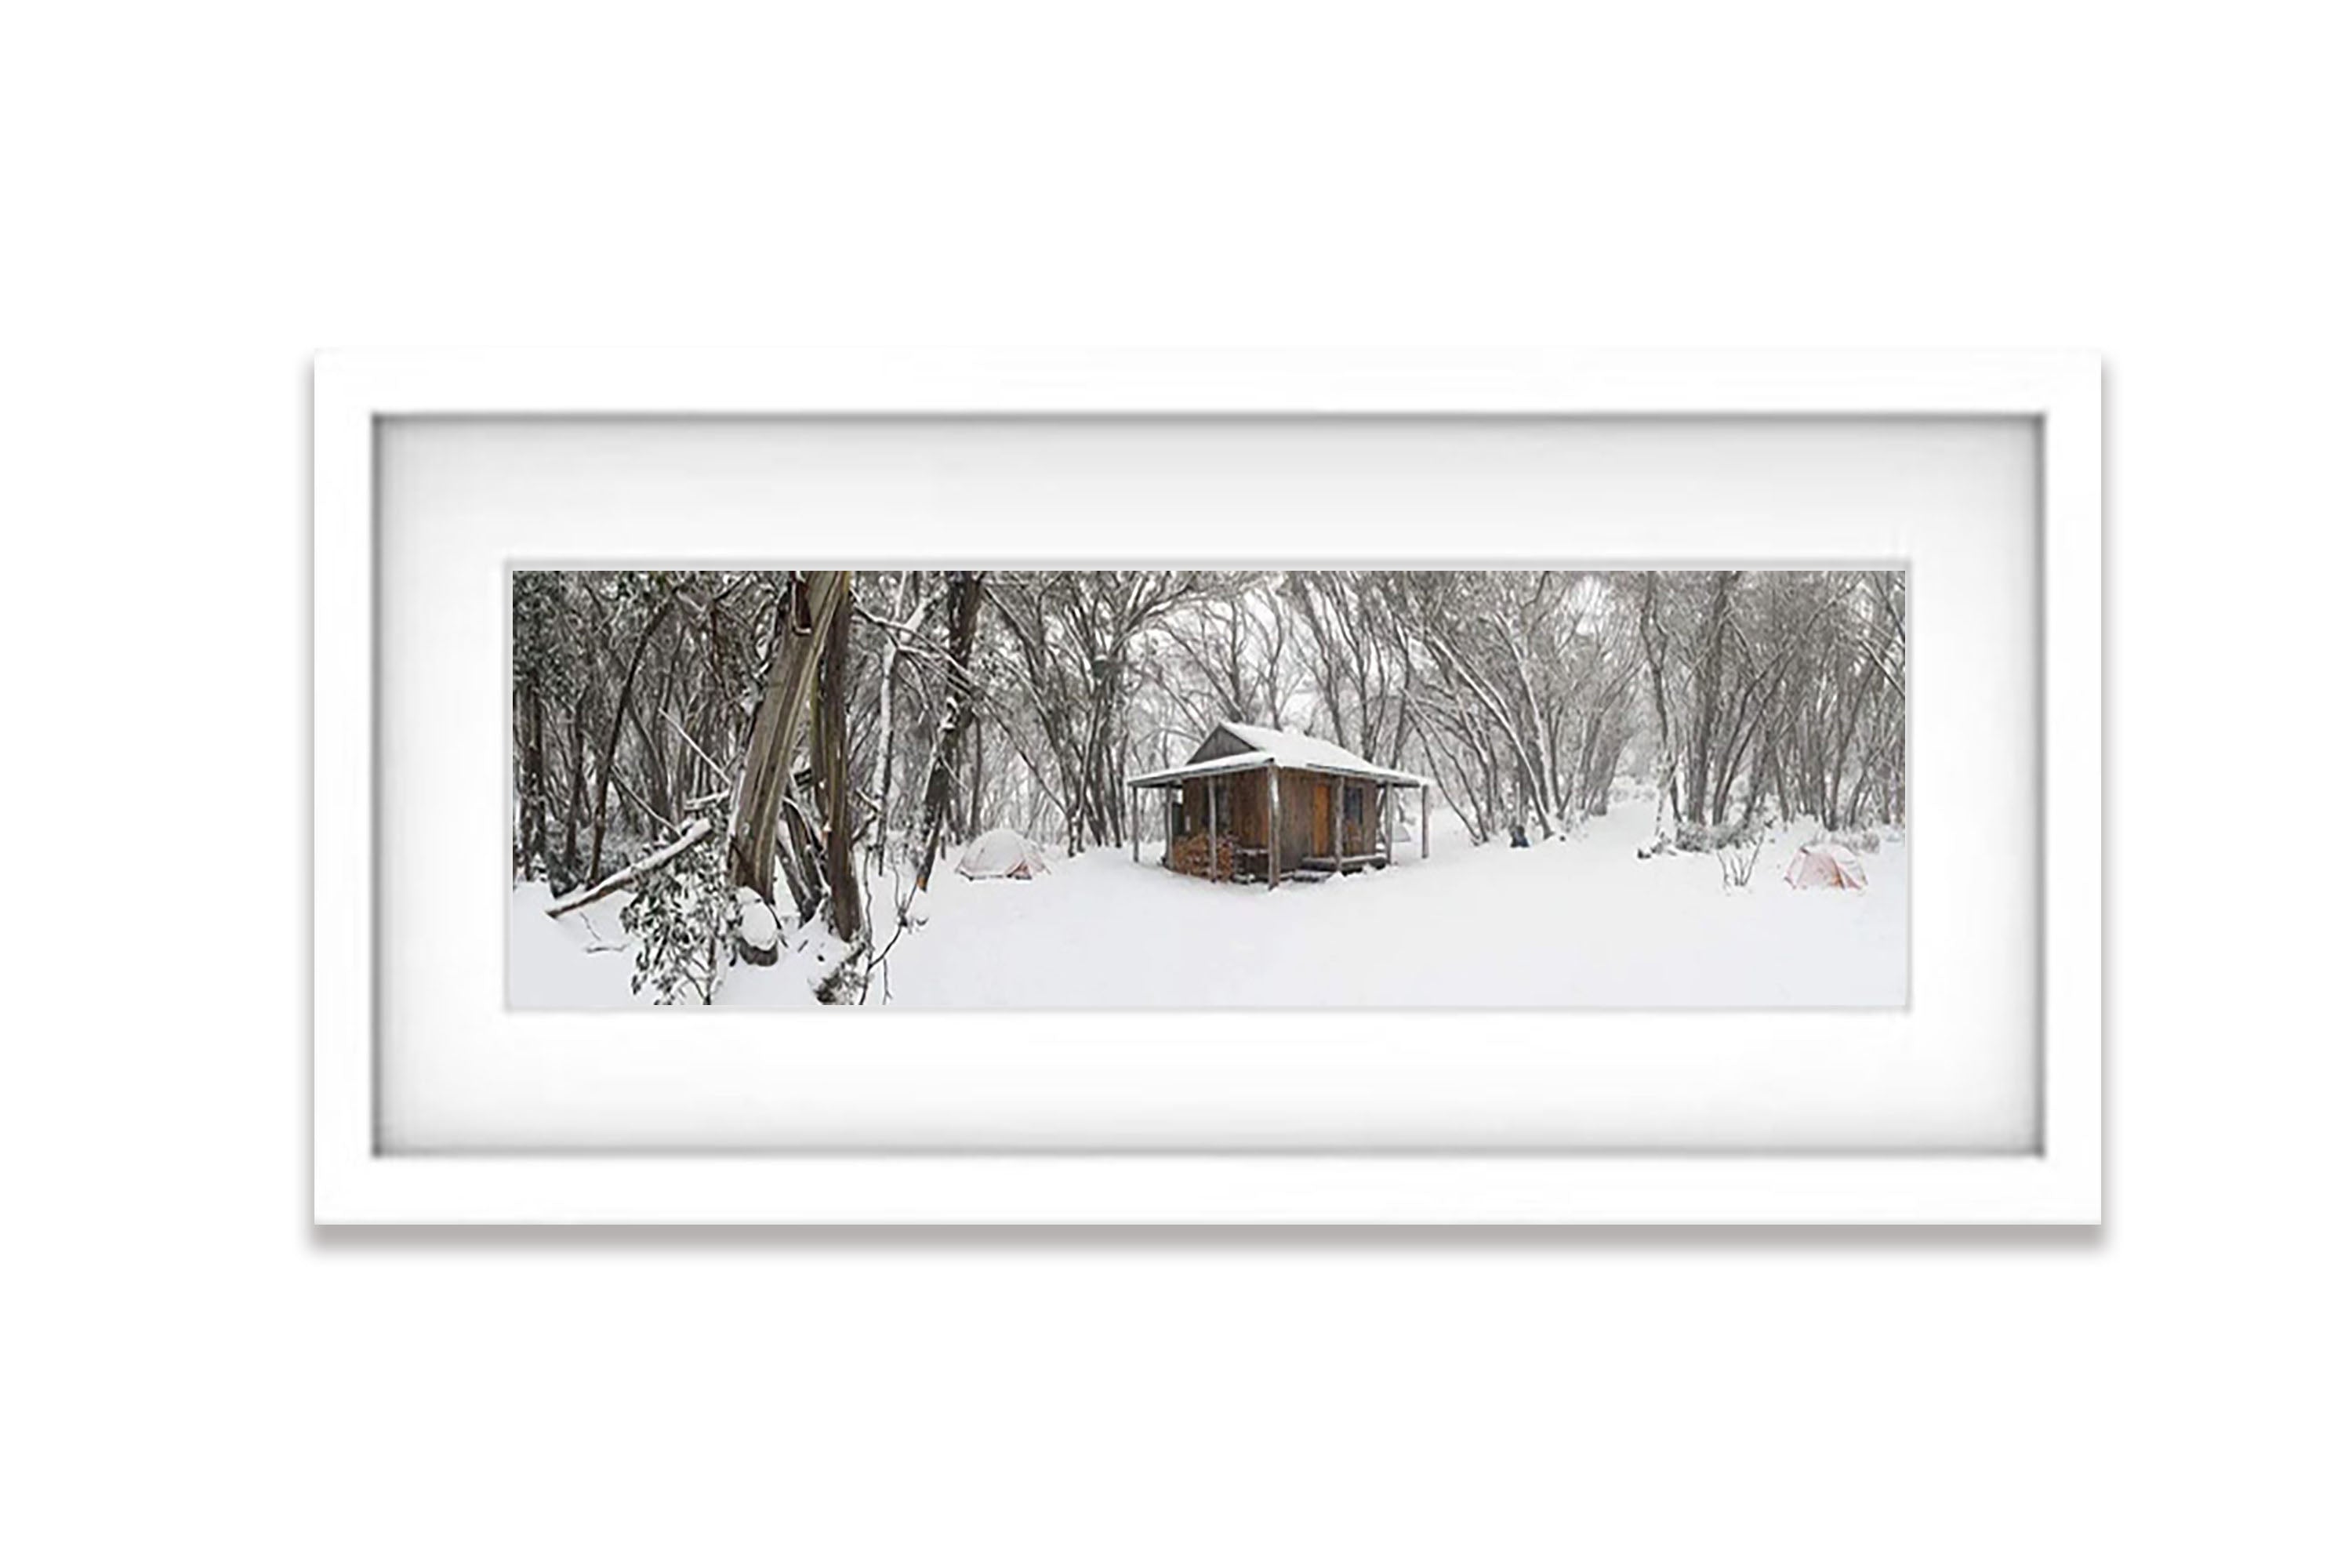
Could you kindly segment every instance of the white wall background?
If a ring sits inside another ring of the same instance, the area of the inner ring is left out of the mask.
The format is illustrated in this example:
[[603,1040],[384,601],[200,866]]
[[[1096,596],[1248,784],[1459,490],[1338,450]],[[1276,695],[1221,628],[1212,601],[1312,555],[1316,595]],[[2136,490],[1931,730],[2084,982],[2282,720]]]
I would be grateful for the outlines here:
[[[1843,6],[1386,9],[1207,4],[1118,22],[1104,6],[513,8],[474,3],[357,14],[318,6],[37,7],[13,18],[0,104],[0,429],[5,553],[5,1025],[0,1556],[25,1563],[1817,1563],[2342,1560],[2347,1060],[2343,848],[2296,849],[2273,832],[2339,817],[2346,633],[2347,377],[2341,53],[2304,7]],[[2111,356],[2112,1219],[2103,1237],[1729,1235],[1343,1237],[312,1236],[305,1224],[305,358],[317,344],[802,343],[2096,346]]]

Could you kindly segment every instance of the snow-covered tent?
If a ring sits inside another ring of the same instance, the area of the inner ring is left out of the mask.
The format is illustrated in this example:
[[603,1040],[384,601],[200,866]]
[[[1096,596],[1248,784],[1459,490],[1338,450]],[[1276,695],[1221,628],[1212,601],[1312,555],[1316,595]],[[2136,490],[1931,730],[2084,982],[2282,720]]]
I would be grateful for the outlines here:
[[1792,889],[1865,889],[1868,882],[1859,858],[1850,849],[1829,842],[1802,847],[1788,867],[1784,879]]
[[961,875],[972,879],[1030,879],[1034,874],[1050,872],[1045,852],[1015,830],[999,827],[979,835],[965,848],[956,867]]
[[1168,847],[1161,862],[1180,873],[1218,879],[1264,880],[1271,889],[1288,872],[1336,873],[1389,865],[1394,842],[1399,791],[1420,791],[1422,855],[1427,857],[1427,781],[1413,773],[1378,764],[1328,741],[1297,732],[1230,721],[1218,724],[1184,763],[1128,777],[1139,821],[1141,792],[1161,791]]

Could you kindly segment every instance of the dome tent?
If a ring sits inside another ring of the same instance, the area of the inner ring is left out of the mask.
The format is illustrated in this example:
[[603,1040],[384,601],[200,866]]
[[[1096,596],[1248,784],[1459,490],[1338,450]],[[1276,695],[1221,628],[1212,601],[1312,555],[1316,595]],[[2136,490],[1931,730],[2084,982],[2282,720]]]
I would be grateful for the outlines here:
[[996,828],[977,836],[965,848],[957,864],[958,873],[970,879],[1029,879],[1035,874],[1051,872],[1045,850],[1011,828]]
[[1825,841],[1801,848],[1784,873],[1784,879],[1791,889],[1849,889],[1858,890],[1867,888],[1867,879],[1859,858],[1849,848]]

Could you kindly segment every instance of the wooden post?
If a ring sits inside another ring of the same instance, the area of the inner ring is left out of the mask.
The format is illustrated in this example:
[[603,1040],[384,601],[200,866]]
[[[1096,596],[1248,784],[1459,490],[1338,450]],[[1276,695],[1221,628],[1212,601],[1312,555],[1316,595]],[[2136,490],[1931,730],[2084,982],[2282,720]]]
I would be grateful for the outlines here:
[[1139,791],[1131,785],[1129,791],[1129,814],[1131,850],[1131,863],[1139,864],[1140,820]]
[[1207,843],[1209,880],[1217,880],[1217,850],[1218,823],[1216,805],[1214,798],[1214,776],[1203,778],[1208,828]]
[[1394,807],[1394,785],[1385,783],[1381,786],[1382,791],[1381,819],[1381,854],[1384,868],[1393,861],[1392,844]]
[[1271,762],[1268,766],[1268,842],[1269,889],[1277,884],[1280,877],[1280,859],[1285,825],[1279,765]]
[[1425,860],[1430,855],[1429,837],[1428,785],[1424,783],[1419,786],[1420,799],[1420,817],[1421,828],[1420,857]]
[[1335,877],[1344,869],[1344,794],[1347,783],[1343,776],[1333,775],[1329,793],[1331,803],[1330,823]]

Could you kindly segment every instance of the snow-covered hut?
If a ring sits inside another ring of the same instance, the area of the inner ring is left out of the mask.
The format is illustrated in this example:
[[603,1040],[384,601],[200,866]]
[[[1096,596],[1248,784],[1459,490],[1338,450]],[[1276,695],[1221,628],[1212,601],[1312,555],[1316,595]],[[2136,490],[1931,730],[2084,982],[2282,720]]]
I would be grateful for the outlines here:
[[1139,823],[1144,793],[1159,793],[1166,828],[1162,864],[1180,873],[1218,879],[1263,880],[1270,889],[1294,871],[1346,872],[1391,863],[1401,791],[1419,793],[1421,856],[1428,856],[1428,781],[1415,774],[1380,765],[1327,741],[1297,732],[1228,721],[1217,725],[1183,764],[1130,776],[1126,782]]

